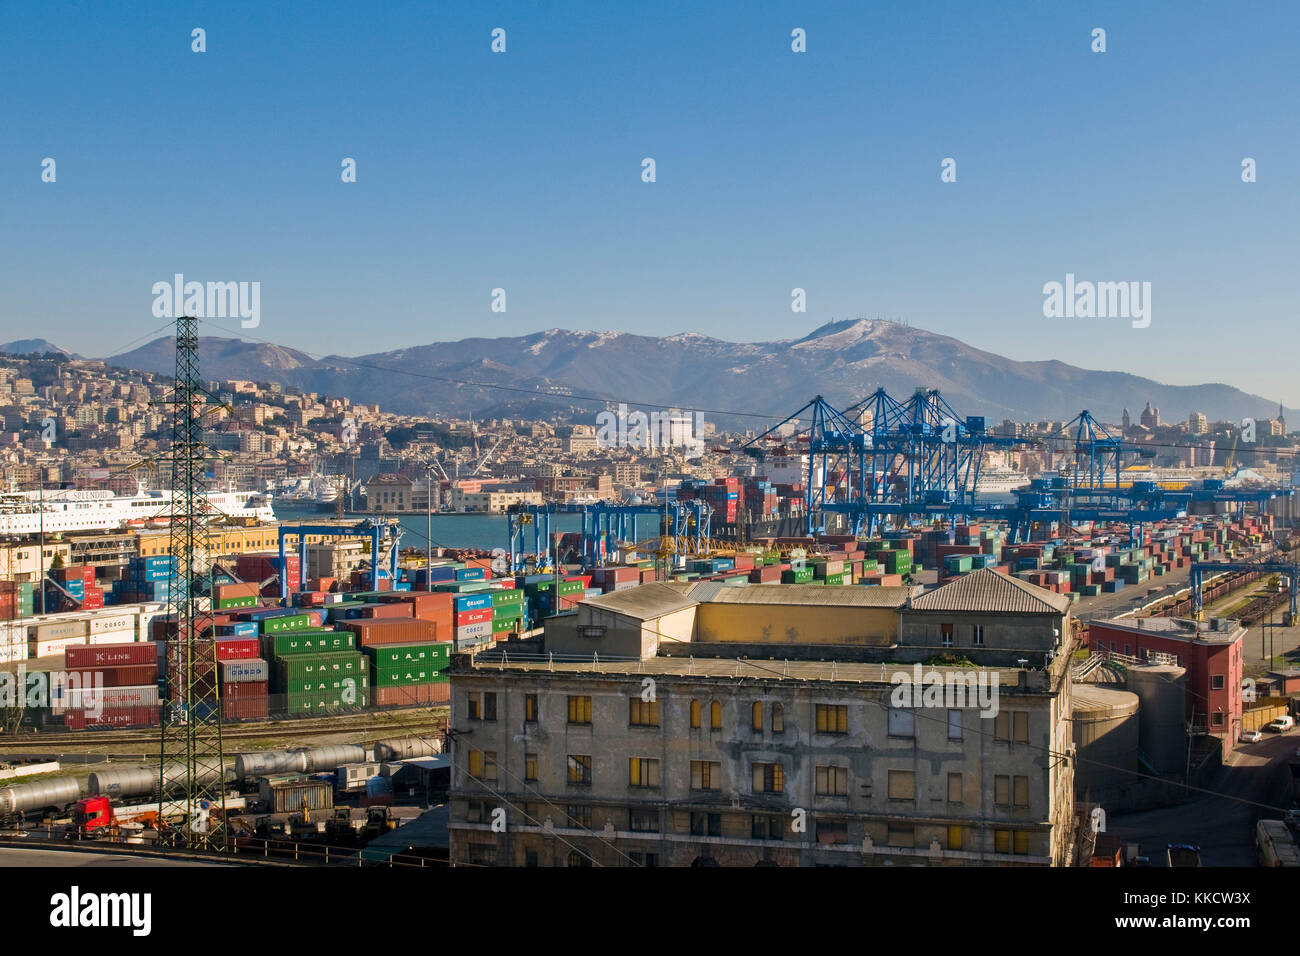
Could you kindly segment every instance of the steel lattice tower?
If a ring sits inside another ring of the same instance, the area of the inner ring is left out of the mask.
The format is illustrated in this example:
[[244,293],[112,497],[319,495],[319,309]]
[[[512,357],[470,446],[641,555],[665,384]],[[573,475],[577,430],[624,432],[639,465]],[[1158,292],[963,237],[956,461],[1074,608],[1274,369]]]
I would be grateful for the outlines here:
[[229,833],[225,820],[223,751],[219,682],[211,599],[199,593],[205,578],[211,581],[211,566],[208,555],[208,523],[211,510],[205,495],[206,449],[202,439],[202,419],[206,396],[199,375],[198,319],[184,315],[176,319],[176,362],[171,460],[170,552],[175,564],[167,589],[174,625],[166,640],[167,691],[162,702],[159,804],[161,819],[169,785],[183,791],[176,799],[185,805],[185,829],[168,832],[170,842],[208,850],[226,850]]

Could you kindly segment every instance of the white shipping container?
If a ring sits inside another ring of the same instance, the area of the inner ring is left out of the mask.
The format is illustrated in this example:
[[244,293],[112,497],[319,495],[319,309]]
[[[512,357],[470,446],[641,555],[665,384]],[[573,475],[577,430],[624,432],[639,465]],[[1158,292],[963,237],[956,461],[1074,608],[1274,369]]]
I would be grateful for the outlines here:
[[130,614],[115,613],[95,616],[89,620],[89,632],[91,636],[110,632],[115,633],[128,632],[135,633],[137,628],[136,615]]
[[137,635],[134,629],[117,631],[109,631],[92,634],[87,642],[91,645],[133,643],[137,642]]
[[158,702],[158,691],[156,685],[138,685],[140,686],[89,688],[68,688],[65,693],[64,706],[72,710],[83,710],[96,707],[109,707],[157,706]]
[[68,646],[83,646],[87,643],[85,635],[79,637],[65,638],[50,640],[37,640],[32,643],[32,655],[38,658],[58,655],[62,655]]
[[24,661],[28,659],[28,647],[25,641],[19,644],[0,644],[0,663],[9,663],[13,662]]
[[32,631],[32,637],[39,642],[50,642],[72,638],[84,639],[88,632],[87,627],[88,621],[84,618],[75,620],[36,624]]
[[141,605],[142,609],[136,617],[137,623],[137,635],[136,640],[141,641],[146,641],[150,639],[149,633],[151,621],[161,613],[159,606],[150,604],[151,605]]
[[28,624],[5,621],[0,623],[0,645],[7,644],[26,643],[28,636]]

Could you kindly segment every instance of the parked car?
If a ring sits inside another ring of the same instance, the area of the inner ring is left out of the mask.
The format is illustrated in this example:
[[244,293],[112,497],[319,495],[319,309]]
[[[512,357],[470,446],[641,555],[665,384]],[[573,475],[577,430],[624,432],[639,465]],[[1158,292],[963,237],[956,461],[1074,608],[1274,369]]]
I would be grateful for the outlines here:
[[1258,730],[1243,731],[1239,734],[1239,742],[1244,743],[1256,743],[1262,740],[1263,734]]
[[1294,725],[1294,719],[1289,716],[1282,716],[1271,721],[1265,725],[1265,730],[1276,733],[1283,733],[1291,729]]

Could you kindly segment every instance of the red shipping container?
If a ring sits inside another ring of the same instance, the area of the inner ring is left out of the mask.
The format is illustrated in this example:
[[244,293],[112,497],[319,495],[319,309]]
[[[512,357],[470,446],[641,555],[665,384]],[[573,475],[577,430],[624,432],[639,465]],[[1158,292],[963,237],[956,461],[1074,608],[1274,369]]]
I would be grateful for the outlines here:
[[222,699],[222,719],[228,720],[266,719],[269,715],[269,697],[264,696],[236,699]]
[[448,680],[442,682],[390,687],[372,687],[370,699],[373,706],[407,706],[450,703],[450,684]]
[[85,711],[69,711],[64,714],[64,725],[73,730],[94,729],[107,727],[157,726],[159,722],[159,708],[154,706],[119,708],[104,708],[101,714],[94,718],[88,717]]
[[261,657],[261,646],[259,638],[219,638],[216,642],[216,661],[252,659]]
[[357,643],[363,646],[373,646],[391,644],[428,642],[440,639],[437,634],[437,628],[433,622],[414,619],[357,619],[341,622],[343,628],[357,634]]
[[149,665],[127,666],[116,666],[100,668],[90,668],[75,672],[85,674],[102,674],[101,678],[103,687],[122,687],[137,686],[156,683],[159,672],[157,664]]
[[413,616],[413,605],[403,601],[387,601],[389,602],[364,605],[357,609],[362,619],[385,618],[409,618]]
[[454,595],[450,592],[394,592],[380,596],[377,600],[381,603],[403,603],[411,605],[414,610],[413,616],[418,618],[435,619],[445,614],[449,623]]
[[493,619],[493,613],[491,608],[461,612],[455,615],[456,626],[460,627],[489,622]]
[[87,610],[95,610],[104,608],[104,595],[103,591],[97,588],[87,588],[79,608]]
[[148,665],[156,667],[159,659],[159,645],[154,642],[137,642],[99,645],[76,645],[65,648],[65,669],[70,670],[78,670],[122,666],[133,666]]
[[223,584],[215,586],[215,598],[220,601],[237,598],[258,596],[260,588],[257,582]]
[[224,700],[238,700],[259,698],[265,698],[268,694],[268,684],[265,680],[260,682],[245,682],[221,683],[220,697]]

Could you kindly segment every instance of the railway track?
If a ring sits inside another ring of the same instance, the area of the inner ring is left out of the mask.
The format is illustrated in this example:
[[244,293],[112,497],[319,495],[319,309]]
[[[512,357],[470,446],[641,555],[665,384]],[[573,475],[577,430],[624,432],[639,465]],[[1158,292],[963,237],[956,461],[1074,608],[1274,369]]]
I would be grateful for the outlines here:
[[[391,736],[417,732],[441,732],[447,725],[448,708],[444,705],[389,711],[369,711],[363,714],[316,718],[274,720],[222,725],[222,741],[256,740],[286,736],[303,737],[372,732],[382,736]],[[158,745],[160,731],[156,726],[131,730],[78,732],[72,733],[52,732],[17,735],[0,735],[0,750],[87,750],[105,747],[138,746],[148,750],[148,745]]]

